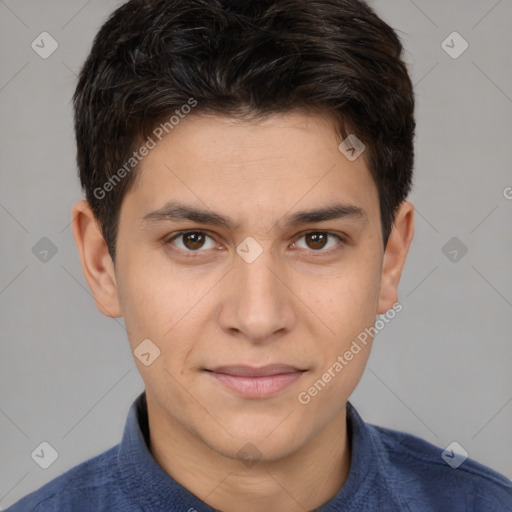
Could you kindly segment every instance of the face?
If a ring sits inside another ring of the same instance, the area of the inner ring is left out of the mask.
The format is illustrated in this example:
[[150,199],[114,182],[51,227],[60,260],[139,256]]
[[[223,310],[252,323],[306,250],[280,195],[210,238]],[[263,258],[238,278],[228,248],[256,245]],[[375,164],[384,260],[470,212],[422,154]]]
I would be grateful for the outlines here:
[[369,355],[371,339],[349,358],[344,356],[362,331],[375,324],[376,314],[391,308],[396,300],[396,288],[411,235],[412,222],[391,236],[388,255],[383,250],[378,194],[363,155],[351,162],[340,151],[334,123],[326,118],[296,112],[250,122],[221,117],[191,116],[181,121],[141,162],[136,184],[124,198],[120,214],[115,271],[111,270],[112,286],[92,284],[99,308],[123,315],[132,351],[144,346],[147,366],[135,357],[153,413],[161,424],[175,425],[220,454],[234,458],[247,442],[255,444],[264,459],[281,459],[305,446],[337,419],[345,418],[345,403],[359,381]]

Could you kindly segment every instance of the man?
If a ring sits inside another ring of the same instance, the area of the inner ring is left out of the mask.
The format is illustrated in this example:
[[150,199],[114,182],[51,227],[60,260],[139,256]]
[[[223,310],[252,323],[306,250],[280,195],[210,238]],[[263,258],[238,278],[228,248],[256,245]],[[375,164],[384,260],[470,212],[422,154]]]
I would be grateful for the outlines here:
[[132,405],[121,444],[77,466],[18,502],[9,511],[204,511],[245,512],[346,511],[512,511],[512,481],[468,458],[454,469],[441,458],[441,449],[408,434],[366,424],[348,400],[362,375],[371,348],[376,316],[390,317],[400,309],[397,288],[413,234],[413,208],[407,197],[411,187],[414,152],[414,96],[397,35],[364,2],[351,0],[267,0],[242,2],[218,0],[131,0],[116,10],[99,32],[80,76],[74,99],[79,172],[86,198],[73,206],[73,231],[85,276],[101,312],[110,317],[124,316],[129,342],[146,389]]

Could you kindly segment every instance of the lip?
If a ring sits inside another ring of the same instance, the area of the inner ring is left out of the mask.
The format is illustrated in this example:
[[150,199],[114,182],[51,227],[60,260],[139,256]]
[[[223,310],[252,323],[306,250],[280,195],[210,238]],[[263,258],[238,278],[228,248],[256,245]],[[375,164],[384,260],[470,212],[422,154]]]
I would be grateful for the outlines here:
[[208,370],[209,374],[224,386],[240,395],[250,398],[263,398],[273,396],[286,388],[299,379],[305,371],[289,365],[279,364],[274,364],[261,367],[254,367],[242,365],[224,366]]

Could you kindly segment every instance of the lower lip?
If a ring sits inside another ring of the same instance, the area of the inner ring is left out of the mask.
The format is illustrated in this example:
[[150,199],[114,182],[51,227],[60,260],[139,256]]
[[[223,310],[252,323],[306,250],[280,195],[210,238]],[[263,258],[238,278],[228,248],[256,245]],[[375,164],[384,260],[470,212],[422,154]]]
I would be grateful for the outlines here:
[[265,376],[256,377],[238,376],[214,372],[210,372],[212,376],[222,383],[225,386],[243,396],[250,398],[264,398],[274,395],[283,390],[300,378],[303,372],[294,372]]

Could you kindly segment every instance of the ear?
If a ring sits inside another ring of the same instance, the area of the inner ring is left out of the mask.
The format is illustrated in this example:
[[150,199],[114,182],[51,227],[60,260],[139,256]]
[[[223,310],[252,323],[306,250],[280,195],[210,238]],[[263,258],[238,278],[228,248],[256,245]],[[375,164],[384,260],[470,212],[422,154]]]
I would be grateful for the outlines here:
[[398,300],[398,286],[408,251],[414,235],[414,206],[408,201],[404,201],[400,206],[396,214],[394,224],[387,243],[383,258],[383,264],[381,278],[381,284],[378,307],[378,313],[382,314],[391,309]]
[[115,318],[122,315],[118,297],[114,266],[103,237],[98,223],[87,200],[81,200],[72,206],[72,231],[80,256],[83,273],[96,302],[97,307],[101,313],[108,317]]

